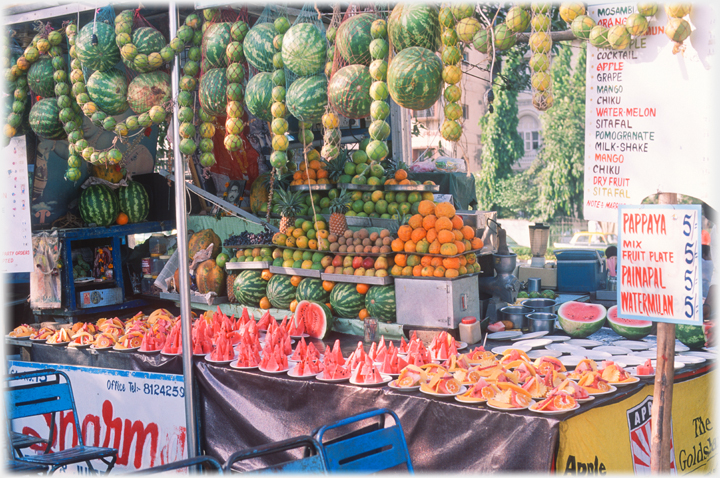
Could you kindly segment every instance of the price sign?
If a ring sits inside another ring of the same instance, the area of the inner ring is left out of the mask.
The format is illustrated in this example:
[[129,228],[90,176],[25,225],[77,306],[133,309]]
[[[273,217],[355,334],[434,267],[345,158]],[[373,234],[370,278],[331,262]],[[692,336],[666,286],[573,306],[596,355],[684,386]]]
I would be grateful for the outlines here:
[[702,325],[701,246],[701,205],[660,205],[630,206],[619,206],[618,273],[618,315],[624,318],[693,325]]

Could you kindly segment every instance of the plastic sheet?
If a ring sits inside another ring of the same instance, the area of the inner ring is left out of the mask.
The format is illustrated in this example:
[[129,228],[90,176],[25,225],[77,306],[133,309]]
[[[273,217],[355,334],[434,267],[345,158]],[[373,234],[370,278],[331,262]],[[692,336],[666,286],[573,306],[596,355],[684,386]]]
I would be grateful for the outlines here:
[[[61,277],[58,270],[58,265],[62,245],[57,236],[57,230],[51,233],[43,232],[33,234],[32,241],[33,259],[34,267],[30,275],[30,304],[32,309],[53,309],[61,307]],[[73,267],[69,263],[66,267]]]

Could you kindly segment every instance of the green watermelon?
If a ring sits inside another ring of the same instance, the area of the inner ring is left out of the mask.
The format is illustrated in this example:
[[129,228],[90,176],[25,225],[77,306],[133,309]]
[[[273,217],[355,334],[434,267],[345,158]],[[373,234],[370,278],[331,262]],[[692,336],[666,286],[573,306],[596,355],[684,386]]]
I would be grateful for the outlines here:
[[410,47],[404,49],[394,57],[388,67],[387,80],[388,89],[394,101],[404,108],[415,110],[424,110],[432,106],[439,98],[442,92],[443,82],[442,76],[443,64],[436,54],[427,49],[419,47]]
[[88,78],[86,87],[89,95],[93,102],[95,102],[98,108],[107,114],[112,116],[120,114],[126,111],[129,105],[127,100],[128,86],[125,76],[125,74],[114,68],[104,71],[96,71]]
[[358,293],[356,289],[356,284],[350,283],[337,283],[332,290],[330,294],[330,303],[334,311],[338,317],[349,318],[356,318],[361,310],[366,307],[365,300],[365,295]]
[[607,310],[607,320],[611,328],[618,334],[628,339],[635,340],[640,339],[650,334],[653,324],[651,321],[630,319],[622,318],[617,316],[617,307],[616,305]]
[[607,312],[604,306],[597,304],[574,301],[570,301],[562,304],[557,311],[558,320],[563,330],[569,335],[575,338],[584,338],[598,331],[605,322]]
[[698,350],[705,346],[706,339],[703,326],[696,326],[684,324],[676,324],[675,329],[676,338],[683,344],[693,350]]
[[130,223],[137,223],[145,220],[149,212],[149,198],[145,187],[140,183],[133,181],[128,181],[126,187],[122,187],[118,189],[119,209],[127,215]]
[[266,293],[268,281],[262,279],[260,271],[254,270],[245,270],[238,274],[233,285],[233,290],[238,303],[245,306],[249,306],[258,307],[261,299],[266,296]]
[[231,41],[231,23],[214,23],[209,25],[207,29],[203,35],[202,48],[205,64],[205,69],[219,68],[223,68],[227,66],[226,48]]
[[215,68],[205,72],[201,77],[198,95],[199,101],[203,111],[209,115],[214,116],[224,115],[227,103],[226,96],[227,81],[225,68]]
[[46,98],[55,96],[55,83],[53,77],[54,69],[52,63],[52,59],[46,55],[42,55],[39,60],[31,65],[27,72],[27,81],[30,88],[35,94]]
[[437,7],[430,5],[425,5],[417,3],[399,3],[394,8],[388,20],[387,28],[390,41],[397,53],[409,47],[421,47],[436,52],[440,46],[441,29],[439,24]]
[[370,31],[372,24],[377,18],[374,14],[364,13],[352,17],[340,24],[337,31],[336,44],[339,52],[344,60],[349,64],[360,64],[368,66],[372,60],[369,50],[369,46],[373,38]]
[[296,118],[301,121],[308,122],[319,122],[321,119],[327,105],[327,81],[325,75],[318,75],[304,78],[299,78],[293,82],[287,92],[286,99],[286,104],[289,112]]
[[342,115],[349,118],[358,119],[366,117],[370,114],[370,108],[372,101],[369,93],[370,87],[373,82],[367,67],[363,65],[350,65],[338,70],[332,77],[328,85],[328,98],[330,103],[335,110]]
[[394,285],[387,285],[383,286],[372,286],[367,292],[365,296],[365,304],[370,317],[380,318],[382,320],[394,322],[396,319],[396,298]]
[[272,23],[260,23],[252,27],[246,36],[243,42],[244,53],[249,64],[261,72],[272,72],[274,68],[272,60],[275,52],[273,44],[273,39],[277,33]]
[[324,67],[326,59],[326,41],[318,27],[311,23],[300,23],[291,27],[284,35],[282,45],[282,59],[286,68],[296,75],[302,77],[316,74]]
[[248,82],[245,93],[245,101],[248,111],[253,115],[261,120],[270,121],[272,120],[271,108],[273,103],[272,94],[273,85],[271,73],[261,72],[257,74]]
[[267,283],[267,293],[266,295],[272,306],[279,309],[289,309],[291,302],[296,299],[296,287],[292,285],[290,276],[274,274]]
[[53,98],[45,98],[36,103],[32,107],[29,114],[29,123],[32,130],[39,136],[49,139],[59,139],[65,136],[63,126],[59,119],[59,114],[60,110],[57,104],[57,100]]
[[[132,37],[132,41],[136,48],[138,54],[145,55],[149,55],[152,53],[158,53],[167,46],[167,42],[161,32],[154,28],[150,27],[141,27],[134,31]],[[150,72],[160,67],[147,64],[137,63],[132,60],[123,57],[123,62],[127,68],[143,73]]]
[[117,195],[112,189],[107,186],[101,184],[97,184],[89,187],[82,192],[80,199],[79,208],[81,216],[84,222],[88,224],[95,224],[99,226],[108,226],[116,221],[119,211],[119,207]]
[[[103,22],[93,22],[86,24],[76,36],[75,51],[83,67],[88,69],[104,71],[112,67],[121,60],[120,51],[115,42],[115,33],[113,27]],[[98,45],[92,45],[92,38],[93,34],[97,35]]]
[[310,337],[324,339],[331,330],[334,320],[330,309],[323,303],[305,300],[299,302],[296,309],[295,314],[296,320],[304,322],[305,331]]
[[128,86],[127,96],[127,100],[132,111],[137,114],[141,114],[149,111],[152,106],[159,106],[168,101],[171,97],[171,90],[170,77],[167,73],[160,71],[140,74],[133,79]]
[[305,300],[319,302],[324,304],[329,301],[330,292],[324,290],[322,280],[311,278],[305,278],[298,284],[296,292],[296,298],[299,302]]

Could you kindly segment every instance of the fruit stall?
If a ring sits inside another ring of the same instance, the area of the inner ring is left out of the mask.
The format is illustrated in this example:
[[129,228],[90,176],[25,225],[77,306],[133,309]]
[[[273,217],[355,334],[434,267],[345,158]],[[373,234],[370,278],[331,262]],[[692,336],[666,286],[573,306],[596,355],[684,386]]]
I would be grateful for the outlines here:
[[[59,182],[56,165],[63,163],[63,211],[47,211],[43,218],[78,208],[74,226],[41,235],[46,244],[60,238],[62,257],[44,275],[62,283],[61,306],[36,313],[59,321],[18,325],[5,340],[23,353],[7,363],[10,372],[58,366],[94,392],[81,397],[83,430],[64,429],[67,435],[82,433],[88,446],[116,440],[119,470],[137,470],[204,453],[222,461],[238,450],[307,434],[320,425],[378,406],[394,410],[400,418],[415,469],[424,471],[605,473],[649,470],[649,414],[657,369],[658,342],[653,322],[619,318],[617,308],[587,301],[599,285],[601,260],[559,259],[556,285],[530,292],[515,275],[518,264],[494,212],[468,209],[477,205],[473,176],[409,171],[409,110],[421,112],[443,98],[445,119],[438,133],[451,144],[462,136],[462,48],[486,52],[510,48],[531,25],[533,105],[543,111],[553,104],[547,65],[551,41],[548,5],[515,6],[494,29],[483,27],[472,5],[437,6],[411,3],[389,6],[227,5],[206,1],[182,9],[119,4],[90,9],[74,3],[12,20],[27,33],[9,50],[6,75],[13,93],[4,133],[33,152],[45,148],[56,173],[45,180]],[[698,420],[709,432],[710,387],[716,356],[701,327],[677,325],[673,444],[680,458],[671,465],[684,472],[714,466],[711,455],[696,452]],[[163,235],[148,238],[148,259],[141,292],[131,295],[125,269],[134,235],[177,231],[171,255]],[[562,4],[559,15],[576,38],[593,40],[584,5]],[[591,287],[561,272],[589,265]],[[31,435],[49,427],[40,420],[22,422],[20,430]],[[75,247],[95,248],[93,268]],[[600,40],[617,49],[605,29]],[[152,165],[138,165],[149,150]],[[28,34],[30,20],[43,20]],[[160,149],[168,150],[160,168]],[[67,447],[63,437],[53,449]]]

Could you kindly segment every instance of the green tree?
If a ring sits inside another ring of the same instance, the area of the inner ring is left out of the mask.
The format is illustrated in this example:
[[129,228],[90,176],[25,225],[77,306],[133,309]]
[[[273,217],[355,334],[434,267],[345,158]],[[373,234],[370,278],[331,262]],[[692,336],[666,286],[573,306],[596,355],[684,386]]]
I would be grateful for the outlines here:
[[479,120],[482,131],[481,140],[483,147],[481,157],[482,165],[479,173],[476,178],[476,185],[478,200],[481,208],[485,210],[495,210],[498,205],[498,194],[497,187],[501,181],[513,175],[512,165],[520,159],[524,153],[523,141],[518,132],[518,111],[517,100],[518,92],[517,85],[508,85],[504,79],[514,77],[513,73],[524,61],[521,49],[512,49],[505,55],[500,75],[494,78],[492,89],[494,94],[493,113],[487,113]]
[[584,153],[585,133],[586,43],[581,43],[578,60],[573,72],[571,62],[574,48],[568,43],[562,42],[551,67],[554,103],[541,118],[543,133],[543,145],[538,154],[541,172],[539,205],[539,214],[544,220],[559,215],[582,217],[582,211],[584,191]]

